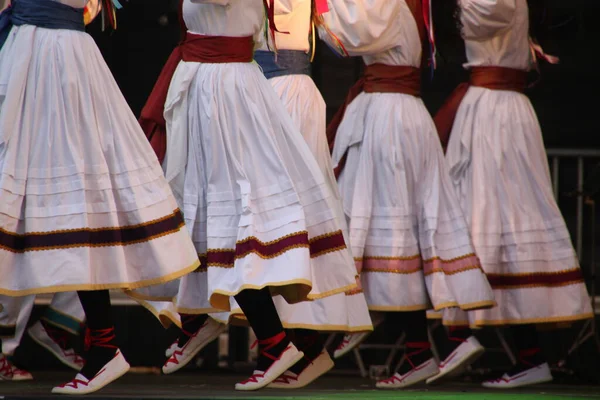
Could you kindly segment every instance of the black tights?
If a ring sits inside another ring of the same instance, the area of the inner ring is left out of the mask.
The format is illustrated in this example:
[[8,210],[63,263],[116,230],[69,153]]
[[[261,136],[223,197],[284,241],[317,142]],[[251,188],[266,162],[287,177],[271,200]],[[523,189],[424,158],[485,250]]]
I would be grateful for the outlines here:
[[117,350],[114,332],[114,328],[109,291],[107,290],[101,290],[99,291],[79,291],[78,295],[86,316],[88,330],[87,334],[90,339],[89,343],[90,345],[86,359],[86,363],[80,373],[90,380],[113,358]]
[[297,348],[304,353],[304,357],[293,366],[290,371],[298,375],[318,357],[324,351],[324,342],[322,337],[319,332],[313,330],[303,329],[294,329],[288,331],[288,335]]
[[199,331],[208,319],[208,314],[197,315],[185,314],[180,314],[182,325],[181,331],[178,339],[178,343],[179,347],[183,347],[192,337],[195,334]]
[[513,369],[515,374],[520,372],[542,364],[546,361],[539,345],[539,340],[536,326],[532,324],[525,324],[523,325],[513,325],[510,328],[516,348],[518,352],[517,356],[518,360],[517,364]]
[[[269,288],[264,288],[259,290],[249,289],[244,290],[234,297],[244,313],[259,342],[259,347],[262,351],[259,355],[257,365],[257,370],[265,371],[271,366],[273,360],[261,353],[264,351],[273,356],[277,357],[283,352],[290,342],[288,337],[284,333],[283,327],[270,293]],[[274,340],[279,334],[282,340],[275,340],[275,342],[268,343],[269,340]]]
[[420,365],[433,357],[428,336],[426,310],[421,311],[403,312],[391,312],[386,314],[386,326],[391,335],[396,341],[401,335],[403,331],[406,335],[405,342],[406,348],[405,353],[406,359],[397,372],[402,375],[408,372],[414,367]]

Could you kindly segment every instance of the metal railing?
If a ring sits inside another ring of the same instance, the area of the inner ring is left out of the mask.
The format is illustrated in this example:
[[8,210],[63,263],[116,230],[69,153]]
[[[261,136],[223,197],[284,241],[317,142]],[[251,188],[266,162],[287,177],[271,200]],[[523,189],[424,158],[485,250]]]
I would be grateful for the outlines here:
[[[575,159],[577,164],[576,179],[576,192],[583,192],[585,180],[585,170],[586,160],[595,159],[600,163],[600,149],[548,149],[547,152],[550,162],[553,187],[555,198],[558,203],[561,192],[560,187],[560,171],[561,159]],[[577,196],[576,211],[576,231],[574,239],[575,249],[581,261],[583,252],[584,206],[584,196]]]

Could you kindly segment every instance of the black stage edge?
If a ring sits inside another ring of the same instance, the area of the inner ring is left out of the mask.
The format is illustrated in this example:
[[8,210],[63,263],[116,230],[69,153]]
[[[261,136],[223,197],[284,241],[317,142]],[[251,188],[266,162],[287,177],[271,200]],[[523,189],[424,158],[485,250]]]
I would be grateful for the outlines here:
[[545,399],[555,395],[557,399],[579,398],[600,399],[600,388],[588,386],[569,386],[552,384],[501,392],[486,390],[473,383],[468,384],[462,383],[431,387],[421,386],[402,391],[376,391],[371,380],[352,377],[328,376],[319,380],[307,388],[293,391],[287,391],[266,389],[256,392],[238,392],[233,389],[235,383],[246,378],[246,375],[232,374],[181,373],[168,376],[160,376],[129,374],[97,393],[85,396],[51,396],[50,391],[52,386],[72,378],[73,374],[62,372],[38,373],[34,382],[0,382],[0,400],[33,399],[111,399],[196,399],[200,400],[217,399],[253,399],[264,398],[289,399],[296,398],[320,400],[335,399],[390,399],[394,398],[405,399],[445,400],[462,398],[488,400],[513,398],[518,399]]

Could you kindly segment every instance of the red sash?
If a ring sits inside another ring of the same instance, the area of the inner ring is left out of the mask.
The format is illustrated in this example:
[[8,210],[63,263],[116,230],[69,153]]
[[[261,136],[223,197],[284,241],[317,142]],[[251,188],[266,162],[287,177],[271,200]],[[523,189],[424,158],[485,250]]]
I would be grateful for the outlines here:
[[[350,90],[343,104],[334,116],[327,127],[327,138],[331,152],[334,146],[335,138],[338,128],[344,116],[347,107],[361,92],[372,93],[400,93],[420,97],[421,75],[421,71],[419,68],[404,66],[392,66],[381,64],[373,64],[366,67],[363,76]],[[338,177],[346,162],[346,154],[344,154],[334,171],[336,178]]]
[[[407,66],[392,66],[381,64],[374,64],[366,67],[362,78],[350,89],[344,102],[340,108],[336,113],[327,127],[327,137],[330,149],[332,152],[338,128],[344,116],[346,109],[351,102],[362,92],[373,93],[401,93],[419,97],[421,85],[421,69]],[[424,6],[422,0],[409,0],[407,3],[416,22],[423,48],[422,57],[422,64],[426,63],[429,50],[429,43],[427,29],[427,21],[425,20]],[[345,164],[347,153],[343,155],[334,171],[336,178],[339,176]]]
[[164,117],[164,108],[170,84],[175,71],[180,61],[208,63],[224,63],[251,62],[253,58],[254,41],[252,36],[242,37],[206,36],[188,33],[180,10],[180,24],[182,31],[182,41],[173,51],[167,61],[145,105],[142,110],[139,122],[150,142],[160,162],[164,160],[166,152],[166,123]]
[[494,90],[502,90],[513,91],[523,93],[527,85],[527,73],[526,71],[500,67],[485,67],[472,67],[469,82],[460,84],[452,93],[436,114],[434,120],[442,146],[445,150],[448,144],[456,115],[459,107],[470,86],[481,87]]

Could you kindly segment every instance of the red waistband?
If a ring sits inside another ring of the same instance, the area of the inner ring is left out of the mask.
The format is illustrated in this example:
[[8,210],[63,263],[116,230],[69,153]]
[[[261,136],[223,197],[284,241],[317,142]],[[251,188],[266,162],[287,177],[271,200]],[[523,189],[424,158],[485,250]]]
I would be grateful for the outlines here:
[[[338,110],[327,127],[327,137],[330,149],[332,152],[335,141],[335,137],[340,124],[345,114],[346,109],[351,102],[362,92],[373,93],[399,93],[411,95],[416,97],[420,96],[421,78],[421,71],[419,68],[406,66],[394,66],[382,64],[373,64],[366,67],[362,78],[350,89],[344,102]],[[334,172],[337,178],[342,170],[345,164],[347,154],[344,154],[335,168]]]
[[181,43],[174,49],[163,68],[155,85],[141,113],[139,121],[158,158],[162,162],[166,153],[166,123],[164,117],[164,108],[169,87],[175,71],[180,61],[208,63],[240,63],[252,61],[254,45],[252,36],[244,37],[231,37],[198,35],[187,32]]
[[253,59],[254,43],[252,36],[242,37],[211,36],[199,35],[187,32],[185,38],[178,47],[181,53],[181,60],[188,62],[215,63],[238,63],[251,62]]
[[421,71],[419,68],[406,66],[393,66],[381,64],[373,64],[365,67],[364,78],[364,91],[368,93],[397,93],[408,94],[416,97],[420,96],[421,80]]
[[523,93],[527,85],[527,72],[525,71],[501,67],[487,66],[473,67],[470,72],[470,78],[469,83],[462,83],[454,90],[436,114],[434,120],[442,146],[446,150],[456,115],[459,107],[470,86],[482,87],[493,90],[502,90],[513,91]]

